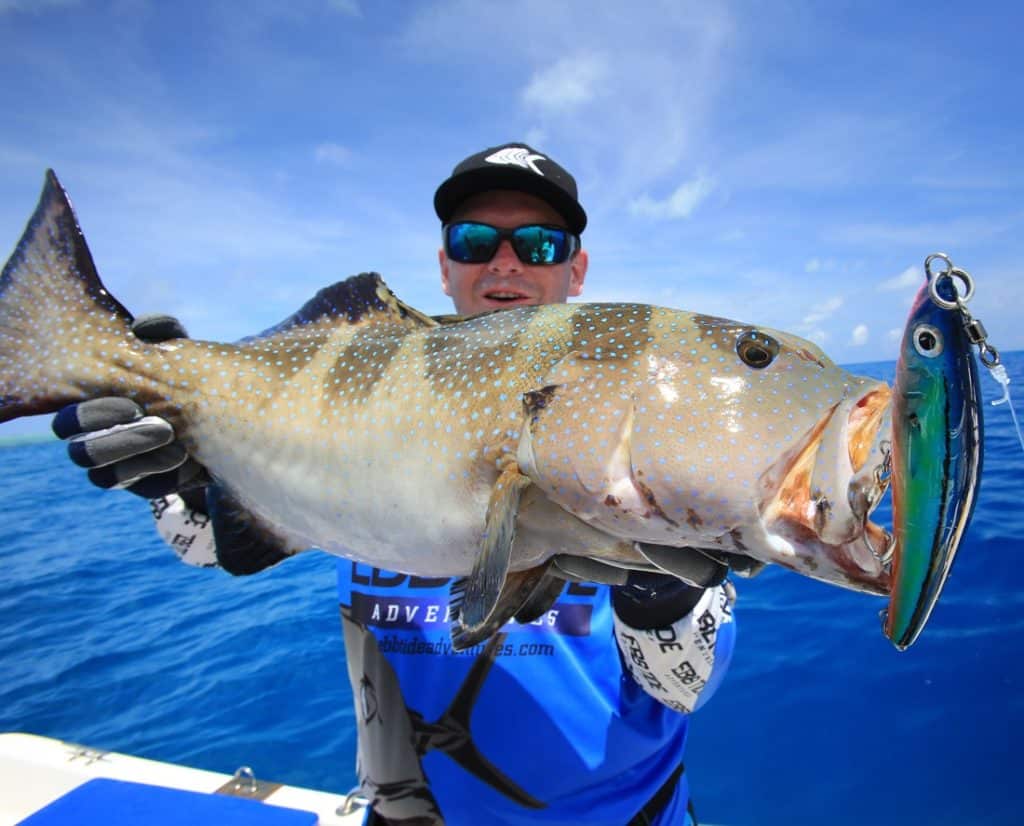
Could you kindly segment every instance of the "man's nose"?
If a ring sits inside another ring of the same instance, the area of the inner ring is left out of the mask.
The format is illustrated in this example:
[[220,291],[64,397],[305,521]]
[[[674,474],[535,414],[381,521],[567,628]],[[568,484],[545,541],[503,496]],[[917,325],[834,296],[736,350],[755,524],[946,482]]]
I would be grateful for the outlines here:
[[518,272],[522,270],[522,265],[509,240],[503,238],[494,256],[489,263],[489,269],[496,272]]

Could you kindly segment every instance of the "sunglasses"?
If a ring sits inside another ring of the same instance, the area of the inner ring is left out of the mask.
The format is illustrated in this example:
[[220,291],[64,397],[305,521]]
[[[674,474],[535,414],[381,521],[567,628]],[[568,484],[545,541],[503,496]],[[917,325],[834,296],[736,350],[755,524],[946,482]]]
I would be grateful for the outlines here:
[[551,265],[563,263],[579,249],[579,239],[566,229],[538,224],[523,225],[512,229],[503,229],[477,222],[457,222],[445,225],[443,229],[444,249],[449,258],[459,263],[470,264],[486,263],[492,260],[503,240],[509,240],[519,260],[526,265]]

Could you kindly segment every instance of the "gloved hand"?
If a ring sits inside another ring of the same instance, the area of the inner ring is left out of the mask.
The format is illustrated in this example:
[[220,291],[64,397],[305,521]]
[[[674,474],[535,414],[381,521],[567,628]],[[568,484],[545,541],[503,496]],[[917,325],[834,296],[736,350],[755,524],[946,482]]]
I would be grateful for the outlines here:
[[[59,438],[68,440],[68,453],[73,462],[89,469],[88,477],[92,483],[102,488],[124,489],[148,499],[155,499],[173,493],[186,494],[205,485],[209,480],[204,468],[188,456],[184,447],[176,441],[172,426],[165,419],[146,415],[143,409],[131,399],[122,397],[104,397],[65,407],[55,415],[51,428]],[[148,315],[136,319],[132,326],[133,333],[143,341],[154,343],[188,336],[184,327],[175,317],[164,315]],[[189,504],[199,505],[204,497],[189,496]]]
[[691,612],[700,600],[706,589],[723,584],[729,571],[728,563],[699,550],[688,548],[680,548],[673,551],[679,573],[694,584],[689,584],[678,577],[669,574],[631,571],[624,585],[611,587],[612,604],[618,618],[634,629],[647,630],[668,627]]

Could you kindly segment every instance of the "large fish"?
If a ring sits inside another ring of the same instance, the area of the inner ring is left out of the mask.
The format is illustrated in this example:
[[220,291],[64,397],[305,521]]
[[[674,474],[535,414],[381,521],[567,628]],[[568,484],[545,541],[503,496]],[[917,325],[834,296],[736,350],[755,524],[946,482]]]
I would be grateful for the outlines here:
[[461,647],[486,637],[511,616],[528,617],[547,607],[560,585],[549,559],[599,560],[608,569],[675,570],[680,545],[736,553],[848,588],[886,596],[892,587],[888,534],[867,519],[881,495],[882,444],[889,439],[889,387],[838,368],[813,344],[788,334],[719,318],[637,304],[585,304],[526,307],[458,320],[429,318],[397,300],[376,275],[358,276],[323,290],[292,317],[263,335],[232,344],[187,339],[148,345],[130,333],[131,314],[102,286],[69,201],[50,171],[39,204],[0,279],[0,421],[57,410],[66,404],[104,395],[131,396],[150,413],[169,420],[183,443],[215,480],[207,491],[219,547],[235,549],[220,560],[228,569],[245,570],[257,559],[315,547],[378,566],[426,576],[464,576],[455,637]]
[[893,394],[893,431],[892,462],[893,530],[898,551],[893,560],[894,583],[890,603],[885,615],[884,632],[901,651],[913,643],[923,629],[942,591],[974,508],[981,473],[982,455],[981,394],[967,317],[957,302],[957,288],[952,273],[929,275],[914,301],[902,339]]

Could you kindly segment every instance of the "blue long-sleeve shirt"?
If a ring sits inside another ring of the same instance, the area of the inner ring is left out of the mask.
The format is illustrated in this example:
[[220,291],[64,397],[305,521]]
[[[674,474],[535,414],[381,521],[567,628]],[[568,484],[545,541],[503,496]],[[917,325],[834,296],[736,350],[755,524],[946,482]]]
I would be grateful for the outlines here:
[[[412,577],[339,560],[339,594],[350,674],[357,707],[360,782],[380,813],[391,818],[422,817],[447,824],[628,823],[682,762],[689,718],[677,708],[696,708],[713,693],[731,658],[736,629],[723,589],[710,589],[692,614],[663,631],[635,632],[619,624],[617,644],[608,586],[568,584],[550,611],[531,625],[508,624],[493,640],[462,653],[453,651],[449,636],[449,580]],[[670,802],[655,823],[685,823],[688,788],[685,772]]]

